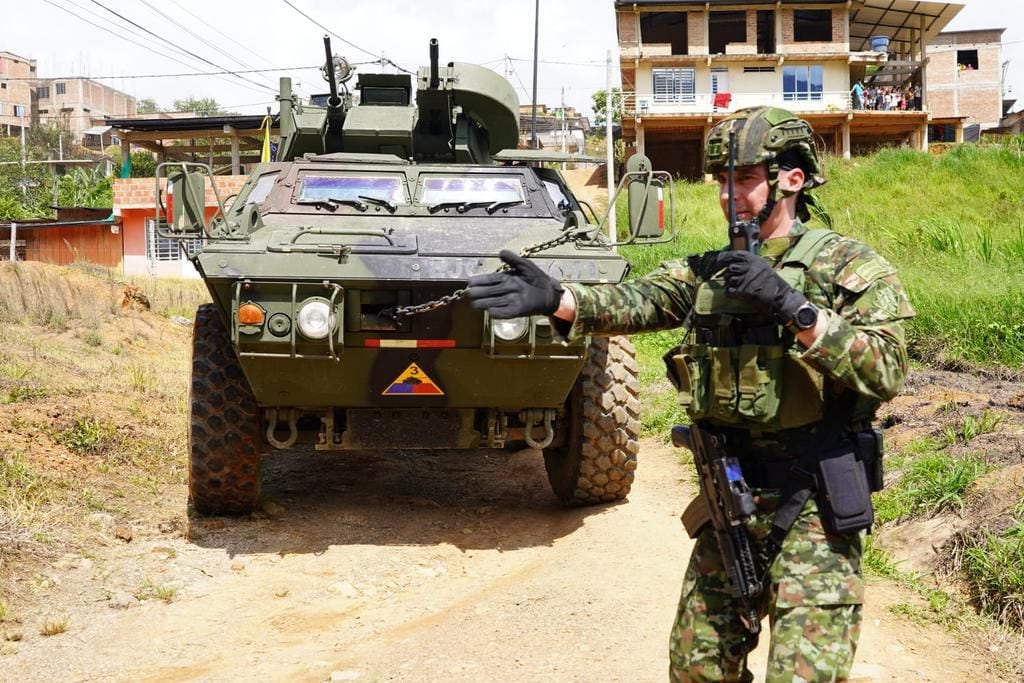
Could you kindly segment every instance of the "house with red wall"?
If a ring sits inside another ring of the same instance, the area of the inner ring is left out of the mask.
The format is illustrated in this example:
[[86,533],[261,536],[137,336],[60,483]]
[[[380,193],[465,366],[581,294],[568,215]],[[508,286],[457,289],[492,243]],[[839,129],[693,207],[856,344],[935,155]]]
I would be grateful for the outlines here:
[[[161,277],[196,278],[198,274],[182,252],[179,240],[161,237],[156,230],[157,181],[153,178],[129,178],[115,180],[113,190],[113,214],[120,223],[123,246],[122,270],[128,274],[142,274]],[[238,192],[248,178],[244,175],[212,176],[217,192],[208,184],[205,200],[207,220],[211,220],[218,210],[218,194],[222,201]],[[160,179],[161,198],[166,202],[166,179]]]

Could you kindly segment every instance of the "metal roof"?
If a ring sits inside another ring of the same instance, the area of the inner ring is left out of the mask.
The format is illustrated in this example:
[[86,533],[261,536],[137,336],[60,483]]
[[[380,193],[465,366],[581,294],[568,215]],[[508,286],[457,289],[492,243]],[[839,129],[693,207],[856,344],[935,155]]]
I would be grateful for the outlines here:
[[[263,123],[265,115],[227,115],[223,116],[196,117],[163,119],[115,118],[105,118],[106,124],[123,131],[136,131],[143,132],[205,130],[219,128],[227,125],[240,129],[258,129]],[[273,115],[273,126],[278,127],[278,115]]]

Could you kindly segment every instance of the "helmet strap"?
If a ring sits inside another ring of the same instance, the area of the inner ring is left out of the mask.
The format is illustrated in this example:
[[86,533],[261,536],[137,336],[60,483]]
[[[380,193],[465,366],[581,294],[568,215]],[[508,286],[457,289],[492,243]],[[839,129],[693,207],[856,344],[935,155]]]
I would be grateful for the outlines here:
[[774,210],[777,203],[777,195],[779,165],[776,159],[773,159],[767,163],[767,172],[769,187],[769,195],[764,205],[756,217],[759,224],[763,225],[768,219]]

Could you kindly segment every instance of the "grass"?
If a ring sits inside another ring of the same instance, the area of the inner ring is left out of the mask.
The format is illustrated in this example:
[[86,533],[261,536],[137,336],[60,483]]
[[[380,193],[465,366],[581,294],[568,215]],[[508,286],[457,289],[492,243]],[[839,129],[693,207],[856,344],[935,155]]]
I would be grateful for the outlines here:
[[44,619],[41,623],[39,631],[40,635],[47,637],[58,635],[66,632],[70,623],[69,617],[63,616],[59,617],[49,617]]
[[[913,356],[935,363],[1024,367],[1024,252],[1024,197],[1019,190],[1019,179],[1024,173],[1024,157],[1006,147],[969,145],[953,148],[940,156],[904,150],[888,150],[852,160],[830,157],[823,160],[829,182],[816,193],[829,208],[837,232],[865,241],[896,265],[918,315],[907,326]],[[648,273],[660,263],[725,244],[725,223],[718,205],[717,185],[678,181],[670,189],[676,205],[675,241],[665,245],[625,247],[622,252],[634,266],[632,277]],[[620,198],[618,209],[619,225],[625,225],[626,203]],[[937,276],[942,283],[957,283],[956,287],[935,286]]]
[[151,579],[147,578],[141,587],[135,593],[135,597],[142,602],[151,599],[158,599],[166,603],[172,602],[179,589],[175,584],[155,584]]
[[75,418],[71,425],[57,432],[54,436],[55,441],[72,451],[81,454],[100,454],[109,450],[115,444],[117,431],[116,426],[107,420],[89,416],[80,416]]
[[946,444],[951,445],[958,443],[967,444],[976,437],[994,431],[1005,419],[1005,415],[994,411],[984,410],[980,417],[976,417],[969,415],[964,415],[959,423],[945,426],[943,432]]
[[877,524],[885,524],[924,514],[934,515],[945,510],[963,511],[964,497],[976,479],[990,469],[981,456],[975,454],[955,455],[939,450],[934,450],[935,440],[920,440],[909,449],[905,449],[900,455],[887,457],[887,466],[898,473],[898,477],[889,476],[889,480],[896,478],[895,482],[874,496],[875,518]]

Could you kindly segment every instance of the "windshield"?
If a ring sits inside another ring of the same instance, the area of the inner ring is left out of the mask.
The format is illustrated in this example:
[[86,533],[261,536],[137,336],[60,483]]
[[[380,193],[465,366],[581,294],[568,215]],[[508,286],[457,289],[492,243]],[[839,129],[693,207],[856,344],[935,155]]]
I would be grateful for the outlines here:
[[245,205],[256,204],[262,204],[267,197],[274,183],[278,176],[277,172],[262,175],[257,181],[254,187],[245,200]]
[[384,200],[393,205],[409,204],[405,189],[404,176],[380,174],[368,175],[325,175],[303,174],[301,178],[301,187],[297,202],[326,201],[330,200],[359,202],[368,199]]
[[464,203],[468,204],[485,203],[489,204],[520,203],[524,201],[525,195],[520,176],[468,176],[434,175],[423,178],[423,188],[418,201],[422,204],[435,205],[453,203]]

